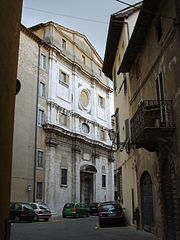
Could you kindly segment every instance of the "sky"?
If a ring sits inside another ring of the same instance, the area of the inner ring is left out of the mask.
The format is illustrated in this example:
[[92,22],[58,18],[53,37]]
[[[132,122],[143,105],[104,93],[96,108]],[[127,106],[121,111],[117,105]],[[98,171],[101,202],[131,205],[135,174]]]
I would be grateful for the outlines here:
[[[110,15],[122,9],[127,7],[127,6],[115,0],[28,0],[23,0],[22,24],[28,27],[41,23],[44,23],[49,21],[53,21],[57,23],[80,33],[85,34],[88,39],[94,47],[103,60],[105,51],[108,29],[109,25]],[[123,1],[132,4],[139,2],[138,0],[125,0]]]

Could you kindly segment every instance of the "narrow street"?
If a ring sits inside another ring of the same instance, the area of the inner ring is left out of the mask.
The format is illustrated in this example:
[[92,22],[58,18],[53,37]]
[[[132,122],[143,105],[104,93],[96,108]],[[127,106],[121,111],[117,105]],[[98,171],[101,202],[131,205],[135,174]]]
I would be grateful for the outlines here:
[[53,218],[48,222],[21,223],[13,223],[11,229],[11,240],[60,240],[58,239],[65,240],[84,240],[86,237],[86,240],[119,240],[119,239],[124,240],[131,240],[129,239],[138,240],[153,240],[157,239],[151,234],[143,231],[138,231],[133,228],[128,226],[126,227],[117,227],[99,228],[98,223],[98,217],[91,216],[90,218],[84,218],[74,219],[70,218],[62,219],[57,219]]

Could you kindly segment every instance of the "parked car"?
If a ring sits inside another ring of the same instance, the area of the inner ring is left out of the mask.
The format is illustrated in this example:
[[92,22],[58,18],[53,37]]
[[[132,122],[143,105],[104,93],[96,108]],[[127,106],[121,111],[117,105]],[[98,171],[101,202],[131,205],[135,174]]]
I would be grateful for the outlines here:
[[116,203],[103,203],[100,209],[99,216],[99,225],[100,227],[112,225],[116,224],[121,225],[125,225],[126,221],[125,219],[125,215],[122,208],[121,208],[120,204]]
[[99,203],[95,202],[91,203],[89,206],[90,210],[90,214],[93,215],[98,215],[99,213]]
[[68,216],[74,217],[79,218],[77,217],[85,216],[89,217],[90,215],[90,211],[89,206],[88,208],[85,204],[79,203],[66,203],[64,206],[63,210],[62,211],[62,215],[64,218]]
[[11,202],[10,205],[10,220],[15,221],[17,223],[21,221],[33,222],[31,221],[33,221],[35,217],[35,213],[33,209],[30,204],[26,203],[15,202]]
[[48,208],[46,204],[42,203],[30,202],[30,204],[34,210],[35,212],[35,216],[34,220],[37,221],[40,219],[43,219],[44,221],[48,221],[51,216],[51,212],[49,208]]

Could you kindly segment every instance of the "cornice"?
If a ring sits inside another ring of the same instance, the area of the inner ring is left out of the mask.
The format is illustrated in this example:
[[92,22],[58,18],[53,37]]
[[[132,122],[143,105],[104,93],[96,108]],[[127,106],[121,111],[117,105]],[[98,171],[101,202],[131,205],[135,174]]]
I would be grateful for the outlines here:
[[[69,131],[65,129],[55,125],[51,124],[44,124],[43,127],[44,130],[47,131],[51,131],[57,134],[61,134],[68,137],[73,138],[71,139],[81,140],[87,143],[100,147],[105,149],[110,150],[112,149],[110,145],[107,145],[101,142],[96,140],[92,140],[88,138],[85,136],[75,133]],[[57,145],[57,141],[53,138],[53,144],[50,137],[49,141],[49,143],[47,139],[46,144],[50,144]]]

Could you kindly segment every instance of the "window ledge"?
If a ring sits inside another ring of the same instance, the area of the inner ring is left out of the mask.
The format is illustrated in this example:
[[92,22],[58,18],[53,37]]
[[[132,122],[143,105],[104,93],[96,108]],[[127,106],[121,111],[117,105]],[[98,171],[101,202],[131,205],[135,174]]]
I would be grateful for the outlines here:
[[62,189],[63,188],[67,188],[69,186],[66,184],[61,184]]

